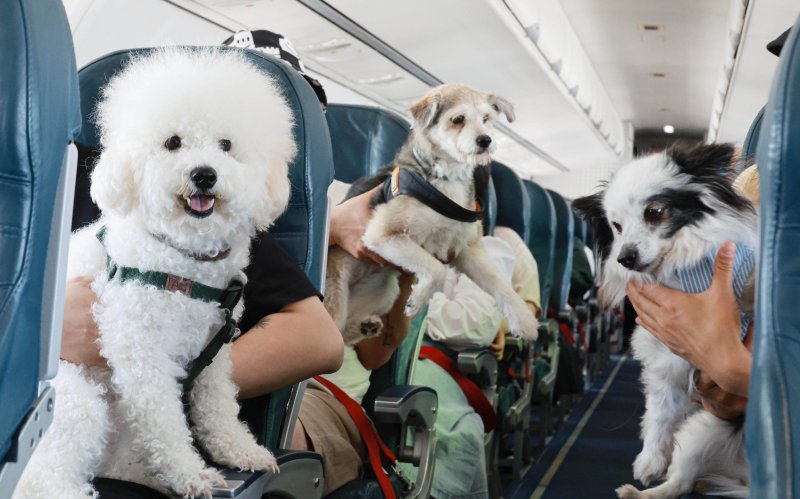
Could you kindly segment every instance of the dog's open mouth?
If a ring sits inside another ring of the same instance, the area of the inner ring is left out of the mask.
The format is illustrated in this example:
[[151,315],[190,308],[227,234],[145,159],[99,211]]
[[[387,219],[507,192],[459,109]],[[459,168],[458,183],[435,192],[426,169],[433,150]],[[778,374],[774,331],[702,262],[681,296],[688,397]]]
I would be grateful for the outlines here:
[[184,208],[189,215],[198,218],[205,218],[212,214],[214,209],[216,198],[214,195],[197,193],[183,198]]

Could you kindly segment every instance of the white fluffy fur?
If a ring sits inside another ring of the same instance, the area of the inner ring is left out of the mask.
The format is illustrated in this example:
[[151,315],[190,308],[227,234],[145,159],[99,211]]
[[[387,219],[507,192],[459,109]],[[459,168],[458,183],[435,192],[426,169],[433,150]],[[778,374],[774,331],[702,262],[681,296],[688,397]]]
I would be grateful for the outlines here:
[[[195,358],[224,322],[223,311],[216,305],[179,294],[106,277],[106,251],[120,265],[169,273],[225,289],[248,263],[250,238],[258,228],[267,228],[284,209],[289,199],[288,164],[295,154],[291,112],[272,80],[234,51],[162,49],[132,62],[106,86],[97,116],[102,132],[103,152],[92,176],[92,194],[103,213],[101,221],[74,234],[70,247],[69,276],[93,276],[98,299],[92,311],[100,332],[100,349],[110,368],[78,366],[62,361],[54,384],[57,392],[54,424],[42,440],[15,493],[15,499],[61,498],[74,499],[96,496],[89,480],[94,476],[114,477],[137,482],[187,497],[209,496],[213,486],[223,483],[222,475],[204,462],[191,442],[194,436],[216,463],[233,468],[278,470],[270,451],[258,445],[244,424],[238,420],[237,389],[231,379],[230,346],[224,347],[196,381],[190,397],[191,432],[182,404],[180,382],[188,362]],[[212,215],[198,219],[186,213],[184,198],[192,193],[191,170],[200,165],[215,168],[218,179],[212,190],[216,199]],[[185,253],[214,255],[230,246],[230,255],[222,260],[202,262]],[[168,152],[163,143],[174,134],[183,138],[180,149]],[[108,226],[105,250],[95,236],[99,224]],[[232,141],[230,153],[220,150],[220,139]]]
[[[664,154],[655,154],[637,160],[621,168],[610,182],[603,198],[603,204],[609,223],[615,222],[622,227],[622,233],[614,231],[614,241],[600,276],[600,293],[606,303],[618,303],[624,298],[626,285],[629,279],[654,282],[677,288],[676,270],[693,266],[711,250],[727,240],[755,248],[757,240],[757,220],[754,212],[738,212],[716,198],[708,188],[685,174]],[[709,492],[735,497],[747,497],[749,477],[744,455],[741,425],[720,419],[701,409],[690,400],[692,366],[672,352],[643,327],[637,327],[633,334],[632,346],[634,357],[643,364],[642,379],[646,400],[646,410],[641,427],[643,449],[634,462],[634,478],[647,485],[666,476],[666,482],[656,487],[641,492],[630,484],[617,489],[618,496],[625,498],[674,498],[691,492],[700,480],[710,488]],[[715,209],[714,215],[706,215],[698,224],[684,226],[670,238],[662,238],[646,225],[642,216],[647,199],[667,188],[700,192],[703,203]],[[638,247],[640,260],[647,268],[644,273],[631,271],[617,262],[617,255],[626,243]]]

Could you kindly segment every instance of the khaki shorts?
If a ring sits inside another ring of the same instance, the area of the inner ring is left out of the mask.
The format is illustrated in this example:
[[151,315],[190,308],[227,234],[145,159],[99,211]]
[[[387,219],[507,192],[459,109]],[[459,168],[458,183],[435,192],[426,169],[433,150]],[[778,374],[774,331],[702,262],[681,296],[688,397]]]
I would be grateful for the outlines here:
[[367,451],[357,427],[343,405],[336,400],[327,390],[314,380],[310,380],[301,403],[299,418],[314,451],[322,455],[325,477],[325,485],[323,494],[327,495],[345,484],[362,477],[364,465],[368,458]]

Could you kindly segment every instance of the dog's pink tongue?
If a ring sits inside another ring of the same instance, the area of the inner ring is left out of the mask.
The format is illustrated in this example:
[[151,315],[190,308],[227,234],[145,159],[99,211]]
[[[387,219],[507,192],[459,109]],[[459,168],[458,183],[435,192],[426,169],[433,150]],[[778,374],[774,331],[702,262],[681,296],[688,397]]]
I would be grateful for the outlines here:
[[207,211],[213,207],[215,199],[213,196],[195,195],[189,198],[189,207],[193,210],[199,212],[203,212]]

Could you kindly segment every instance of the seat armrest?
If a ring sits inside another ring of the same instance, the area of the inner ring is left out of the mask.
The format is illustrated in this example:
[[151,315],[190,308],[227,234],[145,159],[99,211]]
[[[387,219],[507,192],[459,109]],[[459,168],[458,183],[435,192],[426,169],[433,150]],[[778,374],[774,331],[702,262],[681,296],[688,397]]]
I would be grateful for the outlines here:
[[597,316],[600,312],[600,304],[597,298],[590,298],[587,302],[588,307],[590,312],[592,316],[593,317]]
[[271,496],[292,499],[321,499],[324,486],[324,481],[322,457],[316,452],[287,450],[279,449],[274,453],[281,473],[276,474],[260,471],[253,472],[228,469],[222,470],[227,486],[214,488],[212,492],[212,498],[260,499],[266,494]]
[[584,304],[579,304],[574,307],[575,314],[579,321],[584,322],[588,322],[590,317],[590,312],[588,306]]
[[486,349],[469,349],[458,353],[457,360],[457,364],[460,372],[466,375],[476,378],[479,386],[483,389],[496,385],[498,374],[498,363],[496,358],[491,352]]
[[[435,425],[438,403],[436,391],[429,387],[409,385],[396,385],[388,388],[377,397],[374,404],[375,418],[380,422],[401,425],[400,438],[400,447],[396,455],[398,460],[410,463],[419,468],[416,482],[404,497],[410,499],[429,498],[435,462],[434,458],[437,443]],[[413,438],[409,444],[406,436],[409,429],[413,431]]]
[[375,418],[380,422],[394,424],[407,424],[412,426],[429,428],[434,426],[438,407],[438,398],[434,389],[428,387],[409,385],[397,385],[388,388],[376,398],[374,405]]
[[567,322],[571,325],[574,325],[577,318],[575,310],[562,310],[558,312],[558,319],[562,321]]

